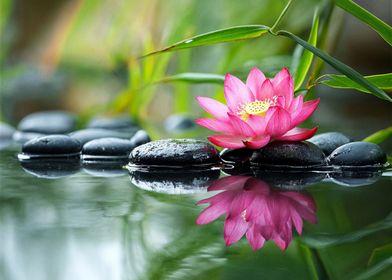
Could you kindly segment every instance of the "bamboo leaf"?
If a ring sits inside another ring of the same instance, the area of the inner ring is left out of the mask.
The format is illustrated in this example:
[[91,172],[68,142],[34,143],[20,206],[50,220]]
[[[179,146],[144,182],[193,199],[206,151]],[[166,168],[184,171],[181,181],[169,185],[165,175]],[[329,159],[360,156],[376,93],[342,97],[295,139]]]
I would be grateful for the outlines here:
[[169,82],[177,82],[196,83],[206,83],[223,84],[224,80],[224,76],[222,75],[206,73],[192,73],[188,72],[186,73],[182,73],[171,76],[166,77],[156,82],[164,83]]
[[362,141],[367,142],[369,142],[377,144],[381,143],[388,139],[392,137],[392,126],[378,131],[374,133],[362,140]]
[[243,40],[255,38],[259,37],[268,31],[269,27],[262,25],[244,25],[242,26],[237,26],[218,30],[206,33],[192,37],[176,43],[163,49],[147,54],[142,57],[144,57],[164,52],[175,51],[183,49],[196,47],[201,46],[221,43],[239,40]]
[[389,96],[382,90],[378,88],[368,81],[359,73],[357,71],[336,59],[305,41],[293,34],[287,31],[282,30],[277,32],[277,35],[285,36],[293,40],[297,43],[301,45],[306,49],[310,51],[317,56],[329,64],[338,71],[343,74],[369,91],[370,93],[379,98],[392,102],[392,98]]
[[[368,93],[370,91],[354,82],[350,79],[343,75],[335,75],[329,74],[324,76],[325,80],[323,80],[319,83],[335,88],[340,88],[355,89],[364,92]],[[368,76],[363,77],[368,81],[373,84],[379,88],[385,90],[392,90],[392,73],[386,73],[388,74],[383,74]]]
[[384,22],[374,15],[368,11],[357,4],[350,0],[335,0],[336,5],[343,9],[365,23],[373,29],[390,45],[392,45],[392,30],[391,26]]
[[[312,63],[313,57],[313,53],[307,50],[305,50],[302,56],[296,71],[294,79],[294,84],[295,82],[294,89],[295,91],[299,89],[303,83],[309,70]],[[308,41],[309,45],[316,46],[317,43],[318,31],[319,20],[318,11],[316,10],[314,17],[312,26]]]

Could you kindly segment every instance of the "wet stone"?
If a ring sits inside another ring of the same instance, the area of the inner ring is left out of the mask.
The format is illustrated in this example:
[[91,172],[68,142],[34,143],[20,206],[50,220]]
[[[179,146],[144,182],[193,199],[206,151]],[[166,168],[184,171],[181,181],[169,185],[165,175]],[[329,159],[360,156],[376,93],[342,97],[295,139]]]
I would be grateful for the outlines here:
[[143,130],[140,130],[135,133],[135,134],[130,140],[133,146],[136,147],[149,142],[151,141],[150,137],[147,132]]
[[108,117],[96,117],[91,120],[87,125],[87,128],[96,128],[112,130],[123,131],[130,131],[128,130],[134,131],[137,126],[133,120],[126,116],[119,116],[121,117],[116,117],[112,118]]
[[252,166],[257,166],[269,168],[312,168],[326,166],[326,161],[325,156],[321,149],[312,143],[308,142],[275,141],[260,149],[255,151],[250,160]]
[[21,164],[22,168],[28,173],[36,177],[48,179],[54,179],[66,177],[74,174],[79,172],[80,168],[80,163],[79,159],[71,159],[63,160],[47,159],[43,160],[38,159],[31,161],[22,161]]
[[77,141],[66,135],[50,135],[33,139],[25,143],[22,147],[22,154],[17,155],[22,161],[25,157],[29,158],[52,157],[60,157],[75,156],[79,156],[81,149],[81,144]]
[[11,126],[5,123],[0,122],[0,141],[7,140],[12,140],[13,135],[15,131],[15,129]]
[[365,142],[351,142],[340,147],[334,150],[328,158],[328,164],[332,165],[344,167],[372,167],[379,168],[384,167],[387,161],[386,155],[379,145],[371,143]]
[[84,145],[82,150],[83,160],[90,159],[103,159],[114,160],[123,158],[127,159],[131,151],[134,147],[130,141],[125,139],[115,138],[103,138],[99,139],[93,140]]
[[62,111],[42,111],[44,112],[39,112],[28,115],[21,120],[18,126],[18,130],[24,132],[30,132],[46,134],[65,134],[70,132],[75,129],[76,123],[75,117],[70,113]]
[[188,116],[180,114],[181,115],[173,115],[168,117],[165,121],[164,126],[166,131],[171,132],[180,132],[192,129],[195,127],[195,123],[193,119]]
[[15,132],[13,135],[13,141],[17,142],[18,143],[23,144],[33,139],[35,139],[41,137],[46,136],[46,134],[30,132],[15,131]]
[[129,159],[131,165],[163,166],[172,166],[185,167],[201,165],[211,165],[217,163],[219,160],[218,151],[210,144],[204,141],[192,139],[165,139],[147,143],[135,148],[131,153]]
[[176,170],[165,169],[160,171],[155,170],[153,171],[130,170],[130,178],[132,183],[139,188],[149,191],[171,194],[186,194],[202,192],[206,192],[209,185],[221,175],[219,170],[189,171],[185,171],[179,172]]
[[323,151],[326,156],[330,155],[335,149],[341,146],[350,142],[351,142],[350,138],[343,134],[338,132],[327,132],[329,133],[324,133],[316,135],[313,137],[307,140],[307,141],[312,143],[316,145]]
[[117,138],[128,139],[134,136],[137,130],[136,127],[133,131],[123,132],[105,129],[93,128],[89,128],[87,129],[78,130],[69,134],[72,138],[77,140],[83,145],[86,143],[96,139],[106,138],[111,137]]
[[226,163],[239,164],[244,164],[248,163],[254,152],[254,150],[245,148],[235,149],[230,149],[226,148],[221,151],[219,157],[220,155],[221,160]]

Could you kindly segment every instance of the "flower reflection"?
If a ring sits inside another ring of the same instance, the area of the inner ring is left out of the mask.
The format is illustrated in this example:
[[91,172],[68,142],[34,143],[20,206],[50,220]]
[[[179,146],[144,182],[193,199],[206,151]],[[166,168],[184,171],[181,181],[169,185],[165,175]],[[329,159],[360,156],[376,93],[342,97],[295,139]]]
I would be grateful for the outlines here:
[[209,198],[199,201],[198,204],[208,203],[211,205],[204,209],[197,219],[196,224],[206,224],[212,222],[222,215],[226,213],[226,217],[224,225],[224,238],[226,245],[230,245],[240,240],[244,234],[254,251],[260,249],[264,244],[266,240],[273,240],[281,250],[286,250],[292,239],[292,225],[300,235],[302,233],[303,219],[311,223],[316,223],[317,219],[315,214],[316,206],[312,197],[308,194],[290,191],[290,192],[271,188],[268,184],[259,179],[249,176],[228,176],[215,181],[207,190],[212,191],[222,190],[223,191]]

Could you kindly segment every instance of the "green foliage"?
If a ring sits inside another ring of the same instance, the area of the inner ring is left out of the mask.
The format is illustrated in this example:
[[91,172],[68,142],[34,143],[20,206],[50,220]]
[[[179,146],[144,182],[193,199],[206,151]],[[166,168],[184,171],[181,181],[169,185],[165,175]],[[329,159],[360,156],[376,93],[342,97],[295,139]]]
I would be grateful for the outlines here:
[[362,7],[350,0],[335,0],[336,5],[343,9],[347,12],[351,14],[372,28],[390,45],[392,45],[392,29],[389,25],[378,18]]
[[[354,82],[350,79],[343,75],[338,75],[329,74],[320,77],[319,80],[322,79],[320,83],[334,88],[355,89],[363,92],[370,93],[369,90],[358,84]],[[392,88],[392,72],[387,74],[383,74],[368,76],[363,77],[369,82],[381,89],[390,91]]]
[[208,83],[223,84],[224,80],[224,76],[223,75],[204,73],[194,73],[189,72],[185,73],[182,73],[166,77],[156,82],[164,83],[171,82],[183,82],[195,84]]
[[392,137],[392,126],[378,131],[374,133],[362,140],[362,141],[369,142],[377,144],[379,144]]
[[219,30],[217,30],[199,35],[192,37],[176,43],[161,50],[155,51],[144,56],[145,57],[156,54],[165,52],[181,50],[181,49],[192,48],[201,46],[221,43],[233,41],[250,39],[259,37],[264,34],[268,31],[268,27],[263,25],[245,25],[243,26],[237,26]]

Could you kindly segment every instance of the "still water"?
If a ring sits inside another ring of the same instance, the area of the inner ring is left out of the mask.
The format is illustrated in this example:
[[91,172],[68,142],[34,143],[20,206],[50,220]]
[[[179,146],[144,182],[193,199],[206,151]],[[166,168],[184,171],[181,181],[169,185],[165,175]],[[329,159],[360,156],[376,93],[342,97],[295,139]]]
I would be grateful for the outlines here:
[[[16,158],[16,151],[0,151],[1,184],[0,189],[0,280],[46,280],[69,279],[75,280],[160,279],[386,279],[392,279],[392,171],[387,171],[383,175],[352,179],[340,178],[319,180],[319,174],[301,179],[291,177],[285,182],[280,175],[258,174],[258,178],[228,175],[218,171],[206,175],[180,174],[179,178],[170,173],[152,177],[148,174],[131,174],[125,169],[104,171],[94,167],[69,167],[66,172],[46,172],[22,167]],[[238,218],[225,222],[225,215]],[[226,247],[225,241],[233,244]],[[210,203],[211,207],[203,212]]]

